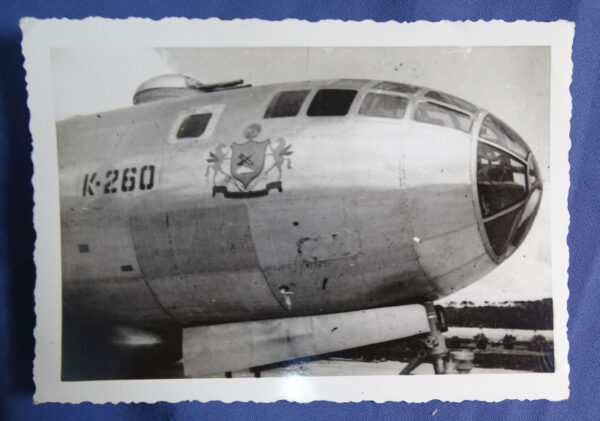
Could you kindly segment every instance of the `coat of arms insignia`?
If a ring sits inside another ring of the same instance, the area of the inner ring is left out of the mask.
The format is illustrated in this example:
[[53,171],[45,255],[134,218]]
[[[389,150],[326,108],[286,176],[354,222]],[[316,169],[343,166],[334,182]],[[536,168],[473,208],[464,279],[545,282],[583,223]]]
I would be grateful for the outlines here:
[[231,145],[232,157],[230,167],[230,172],[232,176],[243,184],[245,188],[261,173],[264,168],[266,149],[270,142],[269,140],[258,142],[250,140],[242,144],[235,143]]
[[[283,138],[278,138],[274,143],[269,139],[259,141],[255,140],[261,132],[261,126],[253,123],[244,130],[245,143],[232,143],[228,149],[225,144],[220,144],[209,156],[206,162],[210,164],[206,171],[207,178],[212,171],[213,181],[213,196],[220,192],[227,198],[238,198],[264,196],[268,194],[270,190],[275,189],[282,192],[282,185],[281,178],[284,165],[291,169],[291,161],[289,157],[292,153],[291,148]],[[227,172],[223,164],[229,159],[229,172]]]

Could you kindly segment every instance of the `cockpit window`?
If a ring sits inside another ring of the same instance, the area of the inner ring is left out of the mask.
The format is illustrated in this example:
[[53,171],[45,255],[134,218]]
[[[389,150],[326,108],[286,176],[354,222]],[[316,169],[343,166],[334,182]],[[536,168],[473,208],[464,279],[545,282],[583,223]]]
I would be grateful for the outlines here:
[[400,119],[404,116],[409,101],[406,97],[374,93],[368,93],[365,97],[359,109],[358,113],[362,115],[387,118]]
[[515,234],[512,240],[512,244],[517,247],[521,244],[532,226],[541,201],[542,191],[538,188],[533,191],[526,205],[520,218],[519,224],[515,232]]
[[534,185],[537,181],[537,176],[534,168],[530,167],[529,170],[528,174],[529,184],[530,187]]
[[176,135],[177,139],[192,138],[196,138],[201,136],[205,131],[212,115],[211,113],[203,113],[201,114],[195,114],[187,116],[181,123],[179,127]]
[[529,151],[528,147],[520,136],[508,126],[498,119],[491,115],[489,115],[484,119],[479,136],[482,138],[507,149],[524,159],[526,159]]
[[515,158],[508,154],[485,143],[479,142],[478,147],[477,174],[477,181],[479,196],[480,206],[483,218],[487,218],[512,206],[524,200],[527,194],[526,166]]
[[541,201],[542,187],[536,162],[528,147],[519,135],[501,121],[492,116],[487,116],[484,120],[479,136],[477,152],[477,183],[479,202],[485,230],[492,254],[499,258],[511,253],[519,246],[526,236],[532,225]]
[[310,91],[308,90],[295,90],[293,91],[288,91],[280,92],[273,98],[264,115],[264,118],[292,117],[297,115],[306,97]]
[[456,129],[465,132],[470,132],[472,122],[472,118],[468,114],[457,111],[453,109],[429,102],[421,102],[417,107],[414,118],[417,121],[440,126]]
[[356,90],[336,89],[323,89],[318,91],[313,99],[307,112],[307,116],[342,116],[347,114],[357,92]]
[[487,140],[495,144],[506,147],[505,142],[503,138],[499,132],[491,125],[489,120],[486,118],[483,123],[480,132],[479,137],[483,139]]
[[477,111],[477,107],[474,105],[460,98],[447,94],[435,91],[430,91],[425,94],[425,97],[433,99],[451,105],[469,112],[475,114]]
[[520,207],[512,211],[501,215],[489,221],[484,224],[488,239],[496,255],[500,256],[507,250],[514,226],[521,211],[521,207]]
[[389,91],[410,94],[414,94],[421,88],[414,86],[400,83],[386,82],[381,82],[372,87],[372,89]]

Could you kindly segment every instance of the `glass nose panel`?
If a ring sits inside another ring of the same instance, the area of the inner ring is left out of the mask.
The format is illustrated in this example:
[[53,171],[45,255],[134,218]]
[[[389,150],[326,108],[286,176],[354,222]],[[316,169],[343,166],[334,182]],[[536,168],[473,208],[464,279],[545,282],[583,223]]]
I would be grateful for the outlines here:
[[518,207],[518,208],[491,220],[485,223],[485,228],[490,244],[497,256],[501,255],[508,249],[510,237],[516,219],[518,216],[522,207]]
[[521,244],[524,239],[529,231],[534,222],[541,199],[542,193],[541,189],[537,189],[532,192],[530,197],[520,218],[520,221],[515,232],[512,242],[512,244],[516,247]]
[[483,218],[490,217],[524,200],[527,194],[527,184],[526,175],[527,167],[523,163],[506,153],[485,143],[479,142],[478,146],[477,169],[477,181],[480,206]]
[[514,130],[492,115],[488,115],[484,120],[479,135],[481,138],[489,141],[511,151],[523,159],[527,158],[529,152],[529,148],[524,141]]

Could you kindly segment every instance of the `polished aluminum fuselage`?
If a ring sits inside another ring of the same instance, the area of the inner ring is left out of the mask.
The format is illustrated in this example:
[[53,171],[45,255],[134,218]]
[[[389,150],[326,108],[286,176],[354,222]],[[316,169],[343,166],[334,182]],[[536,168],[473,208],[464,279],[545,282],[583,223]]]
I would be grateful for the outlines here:
[[[478,280],[499,264],[490,254],[477,199],[476,170],[477,135],[486,111],[477,111],[470,133],[415,121],[411,117],[421,94],[412,95],[405,117],[399,120],[358,115],[358,107],[375,82],[318,81],[254,87],[166,100],[84,117],[74,117],[57,124],[61,199],[63,300],[66,313],[101,322],[147,325],[174,322],[184,326],[331,313],[426,301],[442,297]],[[258,140],[283,138],[292,145],[291,168],[281,172],[282,192],[272,191],[264,197],[228,198],[213,194],[213,178],[207,171],[209,154],[221,144],[243,143],[242,130],[255,122],[263,126]],[[84,174],[154,164],[156,171],[155,188],[109,195],[81,196]],[[359,91],[347,116],[307,117],[306,112],[312,94],[323,86],[345,88],[349,83]],[[187,110],[218,106],[219,117],[209,136],[199,141],[171,142],[175,123]],[[308,89],[312,91],[297,117],[263,119],[264,111],[275,93],[284,89]]]

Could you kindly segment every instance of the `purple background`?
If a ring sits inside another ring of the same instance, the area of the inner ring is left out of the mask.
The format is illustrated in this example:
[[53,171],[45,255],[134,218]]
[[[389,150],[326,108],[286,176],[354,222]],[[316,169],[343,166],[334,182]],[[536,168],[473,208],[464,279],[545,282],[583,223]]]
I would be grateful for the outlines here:
[[[525,419],[599,419],[600,318],[596,312],[600,295],[600,258],[598,212],[600,185],[599,161],[600,91],[600,2],[593,0],[571,1],[455,1],[382,1],[334,0],[311,3],[294,0],[285,2],[219,1],[169,1],[95,0],[83,2],[73,0],[15,1],[1,5],[0,17],[0,223],[0,419],[198,419],[328,419],[427,418],[437,409],[434,419],[476,418],[518,420]],[[32,367],[34,341],[32,331],[35,321],[33,310],[33,292],[35,273],[32,257],[35,234],[32,223],[31,148],[18,19],[24,16],[82,18],[90,15],[118,18],[139,16],[157,19],[166,16],[237,18],[259,18],[273,20],[296,18],[312,21],[328,19],[388,21],[501,19],[509,21],[524,19],[541,21],[568,20],[576,23],[573,51],[573,115],[571,123],[571,188],[569,198],[571,224],[568,240],[570,251],[569,288],[569,322],[571,399],[560,403],[506,401],[495,404],[475,402],[447,403],[436,401],[422,404],[386,403],[337,404],[324,402],[305,404],[278,402],[274,404],[208,403],[91,405],[32,404]]]

